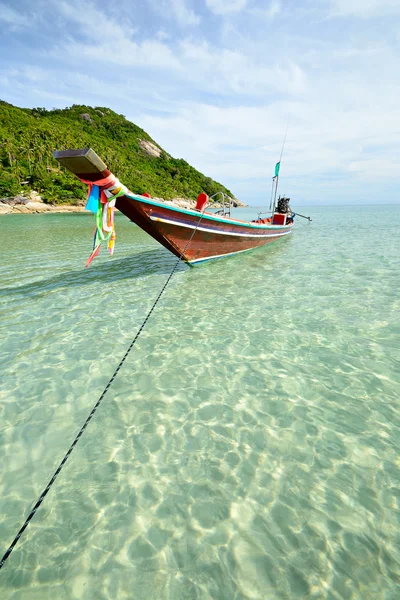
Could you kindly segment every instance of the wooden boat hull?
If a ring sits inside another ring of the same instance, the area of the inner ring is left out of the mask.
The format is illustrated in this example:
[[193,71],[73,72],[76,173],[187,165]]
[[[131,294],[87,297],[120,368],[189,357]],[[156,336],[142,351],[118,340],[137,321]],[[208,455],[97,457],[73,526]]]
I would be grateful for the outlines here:
[[205,261],[247,251],[274,241],[286,235],[290,234],[292,225],[279,226],[273,225],[262,225],[219,216],[211,213],[202,213],[196,210],[175,208],[143,197],[129,194],[117,199],[116,207],[132,221],[138,225],[169,250],[190,264],[195,264]]
[[[191,265],[201,262],[247,251],[274,241],[291,233],[292,224],[275,225],[270,222],[249,222],[192,209],[185,209],[171,206],[144,196],[134,194],[118,182],[117,189],[123,192],[116,199],[116,208],[174,254]],[[102,185],[108,192],[113,183],[106,179],[116,180],[103,162],[91,148],[86,149],[59,151],[54,152],[55,158],[82,181],[89,184],[93,183]],[[285,215],[278,215],[285,221]],[[111,195],[117,193],[111,190]]]

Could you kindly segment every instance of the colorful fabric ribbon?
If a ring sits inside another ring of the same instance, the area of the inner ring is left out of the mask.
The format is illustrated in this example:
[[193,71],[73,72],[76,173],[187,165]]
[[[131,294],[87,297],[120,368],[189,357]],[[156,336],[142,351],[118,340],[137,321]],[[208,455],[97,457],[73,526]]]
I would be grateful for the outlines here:
[[94,213],[96,225],[94,235],[93,250],[86,263],[86,268],[99,253],[102,242],[107,242],[109,252],[112,256],[114,249],[116,236],[114,219],[115,203],[118,196],[121,196],[128,192],[128,189],[120,183],[114,175],[110,174],[108,177],[93,182],[81,179],[81,181],[89,186],[86,209]]

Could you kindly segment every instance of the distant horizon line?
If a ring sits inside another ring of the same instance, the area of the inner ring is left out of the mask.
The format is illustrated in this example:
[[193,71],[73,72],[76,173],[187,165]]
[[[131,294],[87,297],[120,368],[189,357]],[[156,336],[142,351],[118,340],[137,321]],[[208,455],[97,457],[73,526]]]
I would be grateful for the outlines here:
[[[347,207],[370,206],[400,206],[400,201],[395,203],[387,203],[383,204],[377,203],[370,203],[348,204],[345,203],[341,204],[299,204],[299,206],[320,207]],[[248,204],[247,207],[235,207],[238,208],[261,208],[266,209],[265,205],[254,205]],[[269,212],[268,208],[266,212]]]

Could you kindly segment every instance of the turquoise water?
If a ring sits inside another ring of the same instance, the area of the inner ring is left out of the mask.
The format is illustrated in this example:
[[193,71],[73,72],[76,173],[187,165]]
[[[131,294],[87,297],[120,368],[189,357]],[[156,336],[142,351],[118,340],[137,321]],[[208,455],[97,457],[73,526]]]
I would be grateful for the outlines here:
[[[399,299],[400,265],[399,206],[301,208],[314,219],[311,224],[299,221],[292,236],[259,250],[192,268],[181,264],[134,348],[50,492],[0,573],[1,600],[85,599],[183,600],[324,599],[398,600],[400,596],[400,417],[399,384],[400,352]],[[175,263],[175,258],[122,216],[117,219],[117,246],[112,260],[104,253],[85,271],[93,224],[89,215],[18,215],[1,217],[2,260],[0,270],[0,435],[1,461],[0,500],[0,555],[6,550],[106,385]]]

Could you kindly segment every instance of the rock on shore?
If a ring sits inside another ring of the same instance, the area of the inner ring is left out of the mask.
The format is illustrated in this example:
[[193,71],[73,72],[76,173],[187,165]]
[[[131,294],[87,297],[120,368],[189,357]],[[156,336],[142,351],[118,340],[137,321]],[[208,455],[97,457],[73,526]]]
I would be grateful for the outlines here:
[[23,214],[57,212],[82,212],[85,210],[83,201],[75,205],[57,205],[45,204],[42,200],[41,196],[35,191],[31,191],[29,196],[20,195],[13,197],[0,198],[0,214]]
[[[0,215],[11,214],[55,213],[85,212],[85,201],[80,201],[76,204],[72,205],[63,204],[57,205],[47,204],[43,202],[39,194],[32,190],[28,196],[20,195],[13,197],[0,198]],[[154,198],[154,200],[163,202],[167,205],[183,208],[194,208],[197,202],[183,198],[177,198],[167,201],[162,198]],[[246,205],[233,198],[233,206],[245,207]],[[212,206],[217,208],[223,204],[217,203]]]

